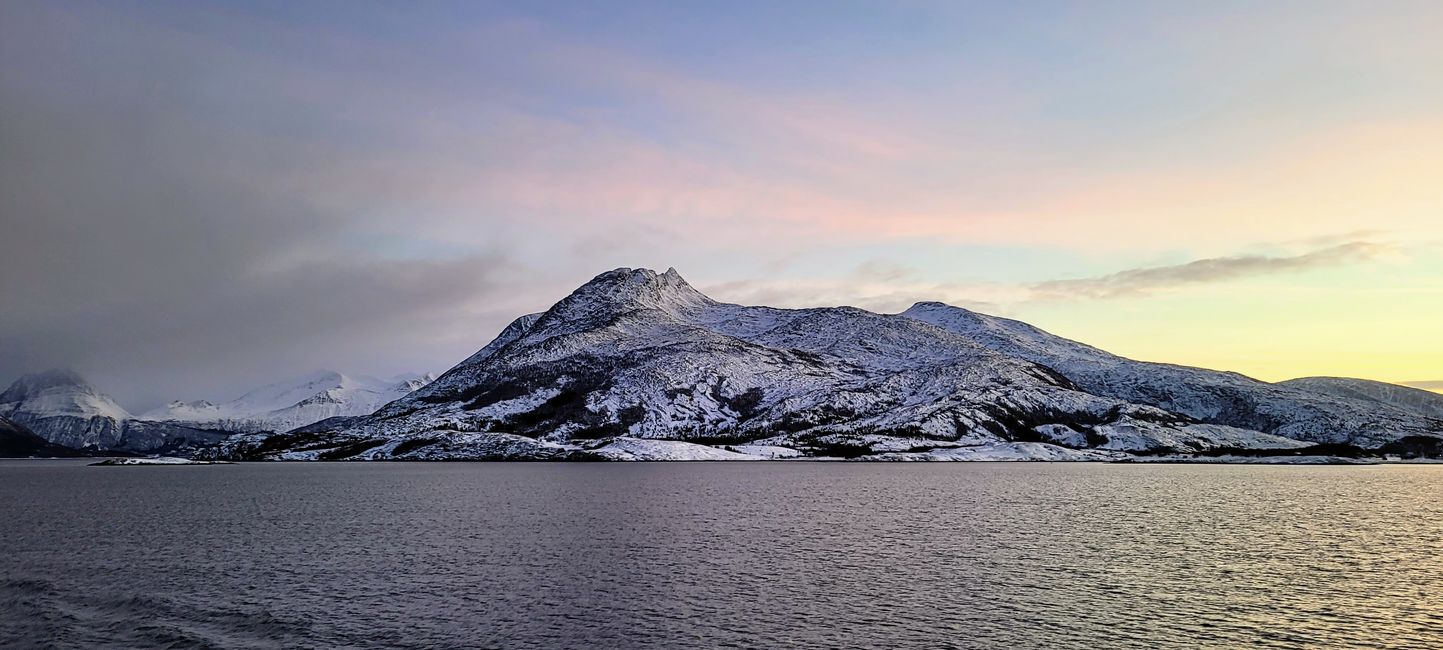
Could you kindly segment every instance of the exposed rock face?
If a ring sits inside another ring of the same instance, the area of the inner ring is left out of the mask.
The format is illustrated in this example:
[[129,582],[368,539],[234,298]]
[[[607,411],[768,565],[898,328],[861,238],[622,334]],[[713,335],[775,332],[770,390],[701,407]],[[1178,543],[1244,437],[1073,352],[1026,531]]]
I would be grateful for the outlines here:
[[85,455],[81,452],[52,443],[22,426],[0,416],[0,458],[30,458],[65,457]]

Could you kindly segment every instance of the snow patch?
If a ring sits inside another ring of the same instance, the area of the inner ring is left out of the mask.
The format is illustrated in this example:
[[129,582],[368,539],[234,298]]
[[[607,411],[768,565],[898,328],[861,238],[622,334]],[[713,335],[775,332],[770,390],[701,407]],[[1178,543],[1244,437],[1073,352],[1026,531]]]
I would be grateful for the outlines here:
[[138,457],[114,458],[90,464],[94,466],[167,465],[199,465],[232,464],[226,461],[215,461],[163,456],[161,457]]
[[588,449],[590,453],[609,460],[626,461],[705,461],[760,460],[769,457],[729,451],[705,445],[671,440],[659,440],[618,437],[599,447]]
[[967,447],[946,448],[914,453],[894,453],[863,456],[858,460],[881,461],[961,461],[984,462],[1022,462],[1035,461],[1062,462],[1088,462],[1111,461],[1126,457],[1127,454],[1094,450],[1076,450],[1043,443],[1023,442],[1013,442]]

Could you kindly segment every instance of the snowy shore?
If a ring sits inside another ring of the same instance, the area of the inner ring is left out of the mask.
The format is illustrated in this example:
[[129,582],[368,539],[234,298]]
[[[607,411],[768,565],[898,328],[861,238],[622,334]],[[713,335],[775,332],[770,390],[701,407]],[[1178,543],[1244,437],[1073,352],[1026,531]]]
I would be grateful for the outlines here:
[[200,460],[175,457],[125,457],[123,458],[109,458],[89,465],[94,466],[113,466],[172,465],[215,465],[234,464],[228,461]]

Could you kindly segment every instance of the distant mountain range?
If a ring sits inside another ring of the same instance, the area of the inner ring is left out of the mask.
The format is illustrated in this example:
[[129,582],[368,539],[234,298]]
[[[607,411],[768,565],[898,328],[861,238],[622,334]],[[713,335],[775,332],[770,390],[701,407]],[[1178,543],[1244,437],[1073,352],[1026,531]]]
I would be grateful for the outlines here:
[[319,371],[294,380],[276,383],[253,390],[232,401],[216,404],[205,401],[173,402],[164,407],[141,414],[140,419],[180,423],[238,432],[285,431],[331,417],[369,414],[385,404],[402,397],[432,381],[434,377],[427,375],[405,375],[385,380],[362,376],[354,377],[331,371]]
[[73,371],[54,370],[22,377],[0,394],[0,416],[56,445],[78,450],[169,451],[215,443],[225,438],[229,433],[137,420],[106,395],[98,391]]
[[[1365,380],[1315,378],[1272,384],[1231,373],[1129,360],[1015,321],[938,303],[920,303],[899,314],[878,314],[854,308],[782,309],[718,303],[694,289],[676,273],[624,268],[601,274],[543,313],[520,316],[489,344],[433,382],[364,416],[336,417],[280,434],[252,433],[232,436],[205,454],[244,459],[726,459],[837,457],[897,460],[996,459],[1103,460],[1178,454],[1298,454],[1348,449],[1373,453],[1438,453],[1443,435],[1443,396]],[[197,424],[221,421],[177,416],[173,421]]]
[[54,370],[22,377],[0,394],[0,417],[51,444],[75,450],[157,453],[179,453],[214,444],[233,434],[266,431],[285,431],[329,417],[367,414],[431,381],[430,375],[408,375],[386,380],[349,376],[331,371],[319,371],[294,380],[272,384],[249,392],[235,400],[219,404],[204,402],[175,402],[135,417],[76,373],[66,370]]

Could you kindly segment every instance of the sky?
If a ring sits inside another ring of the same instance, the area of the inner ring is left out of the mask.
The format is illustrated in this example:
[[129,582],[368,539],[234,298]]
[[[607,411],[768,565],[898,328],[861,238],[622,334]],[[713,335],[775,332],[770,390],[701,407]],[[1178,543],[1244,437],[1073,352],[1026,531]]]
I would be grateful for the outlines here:
[[230,399],[249,388],[321,368],[376,375],[445,370],[486,343],[517,315],[543,310],[598,273],[616,267],[674,268],[717,300],[791,307],[847,304],[890,313],[934,299],[1018,319],[1129,357],[1238,371],[1267,381],[1328,374],[1443,386],[1443,2],[1416,2],[664,2],[646,3],[92,2],[0,0],[0,383],[48,367],[73,367],[134,412],[175,399]]

